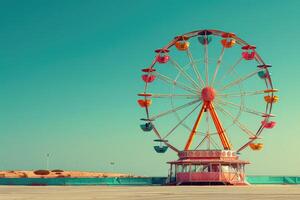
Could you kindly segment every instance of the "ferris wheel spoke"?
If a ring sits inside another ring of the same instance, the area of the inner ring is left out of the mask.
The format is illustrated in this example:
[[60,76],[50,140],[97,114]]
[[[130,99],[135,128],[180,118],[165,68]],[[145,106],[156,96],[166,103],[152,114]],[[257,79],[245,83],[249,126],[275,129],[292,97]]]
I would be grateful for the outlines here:
[[210,133],[209,118],[209,114],[210,113],[206,112],[206,117],[207,129],[207,133]]
[[205,65],[205,75],[206,79],[205,77],[206,81],[206,85],[210,84],[209,83],[209,79],[208,64],[208,44],[204,44],[204,49],[205,53],[204,51],[205,59],[204,57]]
[[258,73],[258,72],[263,70],[264,69],[259,69],[255,71],[251,73],[250,73],[245,76],[238,79],[237,79],[221,88],[219,91],[222,91],[227,89],[238,84],[239,84],[244,81],[250,78]]
[[213,143],[213,146],[217,149],[221,149],[220,145],[218,145],[218,143],[212,138],[214,137],[210,137],[211,143],[212,145]]
[[205,136],[195,148],[196,151],[204,142],[207,138],[208,136],[206,134]]
[[170,130],[167,134],[165,134],[167,135],[162,138],[165,139],[177,129],[190,115],[200,106],[202,102],[200,102],[196,107],[192,109],[192,111],[188,113],[185,117],[180,120],[179,123],[176,124],[175,127]]
[[244,92],[228,93],[227,94],[225,93],[217,94],[216,97],[228,98],[233,97],[251,96],[255,95],[264,94],[265,92],[265,90],[259,90],[257,91],[248,92]]
[[173,66],[189,81],[194,87],[200,90],[201,90],[201,88],[186,71],[187,70],[182,69],[184,68],[182,67],[174,60],[170,58],[170,61],[172,65]]
[[210,149],[211,140],[210,131],[209,116],[209,112],[206,112],[206,122],[207,128],[206,129],[206,133],[208,137],[207,136],[208,144],[208,149]]
[[216,102],[225,106],[226,106],[240,110],[248,113],[260,116],[264,116],[265,114],[265,113],[258,111],[254,109],[248,108],[242,105],[239,105],[231,102],[218,99],[217,101],[216,99]]
[[177,98],[192,99],[197,99],[197,98],[199,99],[200,98],[199,95],[193,94],[151,94],[151,98]]
[[187,55],[190,61],[190,63],[193,69],[194,73],[195,73],[198,80],[200,84],[204,87],[205,85],[205,83],[201,76],[201,75],[196,65],[195,64],[195,60],[194,60],[191,52],[189,48],[188,48],[186,52],[187,52]]
[[193,88],[190,87],[186,85],[185,84],[175,80],[173,80],[170,78],[155,71],[155,72],[150,73],[154,75],[157,77],[157,78],[163,81],[168,84],[170,84],[182,89],[190,92],[196,94],[198,94],[198,91]]
[[171,113],[173,113],[177,111],[185,108],[197,103],[198,102],[200,102],[200,99],[196,99],[198,100],[195,100],[191,102],[189,102],[183,105],[179,106],[167,111],[161,113],[156,115],[149,118],[150,121],[152,121],[158,118],[162,117]]
[[236,62],[236,63],[233,64],[221,77],[218,81],[217,83],[219,86],[221,82],[226,76],[231,74],[234,70],[237,65],[240,64],[243,59],[241,56]]
[[250,130],[235,117],[228,111],[226,109],[219,107],[221,106],[216,105],[216,109],[223,113],[225,115],[231,118],[232,119],[234,124],[238,127],[245,133],[249,136],[251,137],[255,137],[255,134]]
[[212,81],[211,82],[211,86],[215,85],[214,84],[215,79],[217,75],[220,65],[222,61],[223,56],[225,51],[225,49],[223,46],[221,53],[217,62],[217,66],[216,66]]
[[221,149],[221,148],[211,136],[212,135],[214,134],[209,134],[211,135],[205,135],[204,137],[200,142],[195,148],[196,151],[205,141],[206,140],[210,140],[209,143],[210,141],[212,145],[217,149]]

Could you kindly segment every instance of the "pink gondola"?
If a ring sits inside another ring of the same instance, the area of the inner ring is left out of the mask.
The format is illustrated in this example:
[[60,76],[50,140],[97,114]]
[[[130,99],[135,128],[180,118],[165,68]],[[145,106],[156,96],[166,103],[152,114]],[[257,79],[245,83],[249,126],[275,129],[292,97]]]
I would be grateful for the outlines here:
[[276,124],[276,122],[272,121],[267,121],[265,120],[261,122],[264,128],[270,129],[274,127]]
[[244,50],[242,53],[242,57],[246,60],[250,60],[254,59],[256,55],[255,51],[256,47],[251,45],[246,45],[242,47],[242,50]]
[[156,61],[157,59],[157,62],[162,63],[167,63],[169,61],[169,57],[170,56],[161,54],[157,57]]
[[254,58],[256,54],[254,51],[253,51],[249,53],[250,52],[244,51],[246,52],[242,52],[242,57],[246,60],[250,60],[254,59]]
[[149,83],[153,82],[156,78],[156,76],[152,75],[151,75],[146,74],[142,75],[142,80],[143,78],[144,82]]

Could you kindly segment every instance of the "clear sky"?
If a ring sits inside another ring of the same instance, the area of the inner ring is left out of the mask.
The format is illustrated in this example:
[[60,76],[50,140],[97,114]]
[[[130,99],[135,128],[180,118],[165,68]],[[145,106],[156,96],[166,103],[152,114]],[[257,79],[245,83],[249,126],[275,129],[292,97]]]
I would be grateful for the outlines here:
[[[204,1],[140,0],[122,1],[78,0],[66,1],[56,0],[29,1],[3,0],[0,4],[0,163],[0,169],[29,169],[46,168],[45,154],[50,153],[50,167],[55,168],[81,170],[116,171],[146,175],[166,175],[167,169],[165,162],[177,156],[171,151],[161,156],[154,152],[151,137],[145,137],[139,126],[142,113],[136,102],[136,94],[143,89],[140,69],[149,65],[154,55],[153,50],[163,46],[176,35],[199,29],[217,29],[236,33],[242,38],[257,46],[262,57],[274,67],[271,69],[275,87],[280,89],[280,101],[275,110],[277,125],[272,131],[268,131],[264,140],[265,148],[262,152],[246,151],[243,157],[252,161],[252,165],[248,167],[248,174],[300,175],[299,147],[300,141],[299,129],[300,109],[299,81],[300,11],[300,1],[294,0],[279,1],[269,0],[220,1],[216,0]],[[110,167],[112,160],[116,164]]]

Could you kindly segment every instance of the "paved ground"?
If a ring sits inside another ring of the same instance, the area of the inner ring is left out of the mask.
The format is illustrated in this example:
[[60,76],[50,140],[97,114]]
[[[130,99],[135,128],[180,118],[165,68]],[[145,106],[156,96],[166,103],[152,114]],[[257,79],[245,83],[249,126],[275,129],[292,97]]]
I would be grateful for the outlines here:
[[0,186],[0,199],[3,200],[93,200],[104,199],[129,200],[140,199],[144,200],[153,199],[157,200],[162,199],[180,199],[219,200],[261,200],[300,200],[300,185],[289,186],[289,185],[282,186],[276,185],[270,186],[245,186],[235,187],[229,186],[225,187],[221,186],[210,187],[196,186],[143,186],[136,187],[104,186],[37,186]]

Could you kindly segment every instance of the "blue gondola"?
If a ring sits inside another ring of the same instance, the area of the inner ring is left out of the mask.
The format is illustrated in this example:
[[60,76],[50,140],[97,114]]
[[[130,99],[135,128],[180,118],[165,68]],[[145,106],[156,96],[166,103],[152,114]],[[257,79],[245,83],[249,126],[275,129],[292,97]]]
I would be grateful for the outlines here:
[[154,146],[155,151],[158,153],[165,153],[167,151],[168,147],[169,146]]
[[152,123],[148,122],[149,123],[141,124],[140,126],[143,131],[148,132],[152,130],[153,128],[153,127]]
[[212,37],[210,36],[200,36],[199,35],[198,40],[202,45],[208,44],[212,41]]
[[167,151],[168,147],[169,146],[167,146],[163,143],[168,141],[166,140],[161,139],[157,139],[153,141],[158,142],[159,142],[159,145],[154,146],[154,148],[157,153],[165,153]]
[[269,75],[270,74],[266,71],[260,71],[259,70],[258,75],[261,79],[266,79]]

